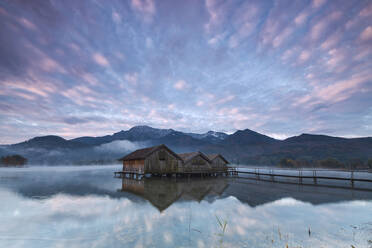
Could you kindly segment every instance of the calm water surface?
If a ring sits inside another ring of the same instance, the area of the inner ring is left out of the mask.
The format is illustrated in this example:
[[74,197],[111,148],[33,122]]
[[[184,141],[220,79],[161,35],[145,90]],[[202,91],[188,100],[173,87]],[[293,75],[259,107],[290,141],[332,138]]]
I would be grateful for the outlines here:
[[287,247],[352,247],[372,247],[372,192],[343,189],[265,182],[248,179],[229,178],[181,180],[163,179],[146,179],[141,181],[113,178],[113,171],[117,170],[119,166],[107,166],[103,167],[43,167],[12,169],[0,169],[0,247],[167,247]]

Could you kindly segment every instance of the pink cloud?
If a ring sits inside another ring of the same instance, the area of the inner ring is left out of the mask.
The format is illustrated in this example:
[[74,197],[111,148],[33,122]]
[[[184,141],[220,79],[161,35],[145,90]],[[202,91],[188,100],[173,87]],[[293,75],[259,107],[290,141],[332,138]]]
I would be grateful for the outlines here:
[[[237,8],[232,8],[231,4],[232,2],[212,0],[206,0],[206,8],[208,12],[210,17],[208,21],[205,25],[205,29],[208,34],[214,35],[208,40],[208,44],[213,45],[217,44],[221,40],[228,36],[228,32],[220,31],[228,17],[228,23],[234,26],[234,32],[229,34],[228,43],[230,48],[235,48],[240,44],[242,40],[248,37],[255,29],[258,23],[260,11],[259,7],[254,4],[250,2],[244,2]],[[227,16],[228,13],[231,13],[231,15]]]
[[372,54],[372,48],[368,47],[369,48],[363,48],[359,49],[359,52],[355,55],[353,59],[357,61],[360,60],[364,59],[365,58],[371,54]]
[[275,37],[273,41],[273,45],[274,47],[278,47],[293,33],[294,29],[291,27],[286,27],[280,34]]
[[55,72],[66,73],[66,70],[56,61],[49,57],[44,54],[43,53],[43,57],[40,62],[40,66],[44,71],[51,72]]
[[3,86],[4,86],[8,89],[13,90],[11,89],[18,90],[23,90],[23,91],[32,93],[32,94],[44,97],[48,97],[50,92],[51,93],[56,92],[56,87],[53,85],[36,81],[2,81]]
[[266,46],[270,46],[274,48],[277,48],[283,45],[296,31],[296,29],[300,28],[306,22],[309,15],[311,14],[312,10],[308,8],[300,9],[298,5],[293,5],[289,6],[284,4],[280,1],[276,1],[274,5],[266,19],[265,23],[262,30],[260,34],[260,45]]
[[131,3],[132,8],[142,15],[142,16],[146,22],[151,22],[156,11],[155,2],[152,0],[132,0]]
[[239,33],[241,37],[245,37],[249,35],[254,29],[256,27],[256,23],[248,21],[248,22],[243,23],[240,27],[239,29]]
[[301,52],[298,58],[299,62],[302,63],[306,62],[309,58],[310,58],[311,54],[308,50],[305,50]]
[[98,79],[91,74],[89,73],[83,73],[81,76],[82,79],[87,82],[91,85],[98,85]]
[[297,47],[288,49],[282,54],[281,59],[284,61],[286,61],[290,59],[298,49]]
[[226,33],[221,33],[223,34],[218,34],[214,36],[208,40],[208,44],[213,45],[217,44],[219,41],[224,39],[226,35],[224,34]]
[[347,99],[353,93],[361,89],[357,86],[359,86],[363,83],[369,80],[370,80],[371,75],[366,74],[368,75],[359,75],[353,76],[349,79],[340,81],[319,90],[316,95],[319,98],[326,101],[335,102],[341,101]]
[[249,2],[246,2],[235,11],[232,17],[232,21],[240,36],[245,37],[249,35],[253,30],[256,26],[258,21],[257,22],[258,16],[259,16],[261,11],[259,7],[259,6]]
[[245,38],[251,34],[254,29],[255,29],[256,25],[255,23],[251,23],[247,22],[248,23],[244,23],[239,29],[238,32],[231,36],[229,40],[229,47],[233,48],[238,46],[241,40]]
[[166,106],[168,107],[167,108],[170,110],[175,110],[176,108],[175,104],[170,104]]
[[38,66],[43,70],[47,72],[53,72],[66,73],[66,69],[58,62],[49,56],[37,47],[33,45],[34,44],[28,42],[25,45],[28,49],[34,53],[33,56],[38,59],[32,64]]
[[300,13],[295,19],[295,24],[297,25],[301,25],[306,21],[309,14],[307,11],[304,11]]
[[324,31],[326,29],[327,25],[327,23],[322,21],[321,21],[317,23],[312,27],[312,28],[310,32],[310,35],[313,40],[317,40]]
[[228,43],[230,48],[234,48],[238,46],[239,44],[239,40],[238,35],[234,35],[229,38],[229,43]]
[[36,100],[36,95],[29,91],[26,91],[20,88],[16,89],[18,88],[11,89],[13,88],[7,88],[0,91],[0,95],[7,96],[16,96],[21,98],[25,100],[29,100],[31,101]]
[[73,50],[75,51],[73,52],[80,52],[80,50],[81,50],[79,46],[74,43],[69,43],[68,46],[69,47]]
[[327,0],[313,0],[312,5],[314,8],[318,8],[322,6],[326,1]]
[[134,85],[136,85],[138,80],[138,73],[134,72],[136,73],[128,73],[124,75],[124,79],[130,83]]
[[341,37],[341,33],[339,32],[334,32],[332,35],[328,36],[326,40],[321,44],[321,48],[324,50],[327,50],[335,46],[340,41]]
[[8,14],[4,9],[0,7],[0,14],[4,15],[8,15]]
[[18,21],[20,24],[27,28],[31,30],[35,30],[33,31],[37,30],[37,27],[31,22],[25,18],[19,18]]
[[101,104],[103,99],[102,97],[100,101],[98,101],[96,97],[96,93],[88,87],[83,85],[78,85],[63,91],[62,90],[61,95],[62,95],[69,99],[76,104],[82,106],[87,106],[94,107],[98,106],[96,104],[97,102],[101,102]]
[[219,104],[224,104],[229,102],[236,98],[236,96],[234,95],[229,95],[220,99],[215,103]]
[[310,36],[312,40],[318,40],[320,37],[325,31],[330,24],[335,21],[339,19],[342,15],[343,14],[339,11],[336,11],[328,15],[320,20],[312,27],[310,32]]
[[118,24],[121,23],[121,15],[117,12],[116,11],[112,13],[112,18],[114,22]]
[[94,55],[92,56],[95,62],[100,65],[105,67],[109,66],[109,62],[108,61],[103,55],[99,53],[94,53],[96,54],[92,54]]
[[188,88],[189,87],[186,81],[182,80],[180,80],[176,82],[173,86],[175,89],[180,90],[184,90]]
[[309,79],[313,79],[314,78],[314,74],[312,73],[310,73],[306,75],[306,78]]
[[200,107],[204,105],[204,102],[202,100],[198,100],[196,103],[197,106]]
[[344,60],[345,56],[345,52],[339,49],[333,49],[328,52],[330,58],[331,59],[327,60],[326,65],[327,65],[329,69],[333,69],[339,65],[340,65],[343,60]]
[[237,114],[239,111],[239,109],[237,108],[232,108],[230,112],[230,114]]
[[272,19],[268,19],[262,32],[261,38],[262,40],[262,44],[265,45],[270,44],[274,38],[277,32],[278,29],[279,31],[279,22]]
[[362,10],[361,11],[359,14],[361,17],[367,17],[372,16],[372,4],[370,4]]
[[15,91],[14,93],[13,91],[13,94],[24,99],[32,101],[36,100],[36,97],[33,95],[32,95],[25,93]]
[[363,41],[367,41],[372,40],[372,26],[367,26],[369,27],[366,27],[360,35],[360,39]]
[[222,7],[220,6],[218,6],[218,4],[216,0],[206,0],[206,8],[209,15],[209,20],[205,27],[208,33],[209,32],[213,29],[212,28],[216,26],[222,21],[224,12]]
[[368,72],[362,72],[352,76],[348,79],[337,81],[327,86],[323,86],[318,84],[314,84],[314,88],[311,93],[302,97],[298,99],[294,102],[294,106],[303,105],[308,107],[312,107],[317,104],[322,103],[336,103],[347,99],[356,92],[363,90],[361,86],[365,83],[369,81],[372,75]]
[[357,16],[353,17],[354,18],[350,20],[345,24],[345,28],[347,29],[350,29],[359,25],[362,25],[362,23],[364,20],[364,19],[372,16],[372,4],[369,5],[361,10]]
[[356,26],[356,25],[359,21],[358,17],[357,19],[356,17],[355,19],[347,21],[345,25],[345,28],[348,29],[352,28],[352,27]]

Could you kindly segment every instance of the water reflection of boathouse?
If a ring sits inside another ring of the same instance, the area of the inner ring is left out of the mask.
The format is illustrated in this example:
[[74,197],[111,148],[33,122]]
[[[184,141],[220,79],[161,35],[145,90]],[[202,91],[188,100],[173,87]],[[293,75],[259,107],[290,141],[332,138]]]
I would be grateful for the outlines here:
[[130,178],[122,178],[122,187],[119,191],[132,193],[147,200],[160,211],[162,211],[169,207],[170,205],[179,200],[190,200],[199,202],[208,196],[220,196],[228,186],[227,180],[222,178],[218,179],[214,178],[202,179],[194,179],[190,180],[184,179],[180,179],[176,180],[172,179],[150,178],[143,178],[142,180],[138,180]]

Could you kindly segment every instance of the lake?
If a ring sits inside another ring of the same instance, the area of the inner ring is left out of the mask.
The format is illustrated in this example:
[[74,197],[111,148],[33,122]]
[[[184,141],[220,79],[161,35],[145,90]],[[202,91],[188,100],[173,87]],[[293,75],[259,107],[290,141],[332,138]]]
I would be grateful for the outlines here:
[[121,166],[93,166],[67,167],[0,168],[0,247],[174,247],[287,247],[364,247],[372,247],[372,191],[367,191],[260,181],[250,178],[221,177],[217,178],[174,179],[146,178],[140,181],[127,178],[113,178],[113,172]]

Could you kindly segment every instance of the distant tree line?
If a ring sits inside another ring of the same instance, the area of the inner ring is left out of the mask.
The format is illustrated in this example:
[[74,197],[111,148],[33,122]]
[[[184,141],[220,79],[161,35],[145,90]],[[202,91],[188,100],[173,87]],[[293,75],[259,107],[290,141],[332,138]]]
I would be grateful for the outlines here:
[[341,162],[334,158],[328,158],[320,160],[313,161],[303,160],[305,159],[300,159],[282,158],[279,163],[279,166],[285,168],[298,168],[311,167],[324,168],[328,168],[355,169],[366,169],[364,168],[372,169],[372,159],[370,159],[366,162],[360,159],[353,159],[346,162]]
[[13,155],[5,156],[1,157],[0,162],[1,165],[4,166],[25,166],[23,165],[27,164],[27,159],[20,155],[16,154],[17,155]]

